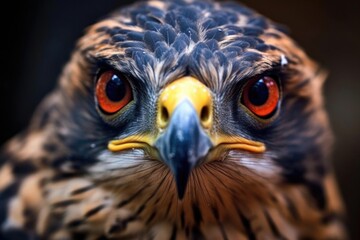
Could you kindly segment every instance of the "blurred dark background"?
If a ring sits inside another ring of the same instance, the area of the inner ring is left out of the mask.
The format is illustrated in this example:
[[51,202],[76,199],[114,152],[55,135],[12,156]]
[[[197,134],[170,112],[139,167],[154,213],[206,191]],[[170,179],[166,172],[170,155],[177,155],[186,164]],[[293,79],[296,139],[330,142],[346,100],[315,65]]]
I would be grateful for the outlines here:
[[[318,0],[298,0],[294,1],[282,0],[271,1],[265,0],[244,0],[242,2],[274,20],[288,26],[294,39],[316,60],[321,63],[323,67],[329,70],[330,74],[325,86],[326,105],[328,110],[336,138],[336,144],[334,149],[333,160],[340,187],[348,210],[348,223],[351,234],[351,239],[360,239],[360,196],[359,192],[360,176],[360,81],[359,73],[360,67],[360,1],[356,0],[340,1]],[[8,7],[3,6],[1,10],[1,30],[2,45],[0,55],[2,61],[0,87],[0,144],[26,127],[36,106],[41,100],[54,86],[63,66],[68,59],[76,41],[82,34],[85,27],[91,24],[118,6],[133,1],[65,0],[58,1],[52,0],[34,0],[21,2],[15,1],[7,2]],[[5,13],[11,16],[6,18]]]

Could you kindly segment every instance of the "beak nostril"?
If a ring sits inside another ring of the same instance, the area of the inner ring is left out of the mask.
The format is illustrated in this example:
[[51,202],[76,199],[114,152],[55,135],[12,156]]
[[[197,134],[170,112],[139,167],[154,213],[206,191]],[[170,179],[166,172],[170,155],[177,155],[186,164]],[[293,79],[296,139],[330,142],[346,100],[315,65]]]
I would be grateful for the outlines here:
[[161,120],[164,124],[165,125],[168,123],[169,119],[169,113],[166,107],[162,106],[164,107],[161,107],[161,116],[160,114]]
[[210,117],[210,111],[208,106],[204,106],[201,110],[200,116],[201,122],[208,122]]

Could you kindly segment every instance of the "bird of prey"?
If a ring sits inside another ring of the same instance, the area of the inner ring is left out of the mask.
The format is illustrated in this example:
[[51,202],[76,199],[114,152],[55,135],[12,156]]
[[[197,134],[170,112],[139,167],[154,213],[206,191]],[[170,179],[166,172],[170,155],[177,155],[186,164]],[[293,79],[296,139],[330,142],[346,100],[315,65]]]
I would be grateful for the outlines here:
[[9,141],[1,150],[0,189],[0,239],[51,239],[55,240],[80,239],[345,239],[346,235],[343,225],[344,212],[333,173],[328,161],[332,142],[332,137],[322,99],[322,85],[326,74],[287,34],[283,27],[240,4],[202,0],[142,1],[116,11],[89,28],[79,41],[55,88],[41,103],[27,129]]

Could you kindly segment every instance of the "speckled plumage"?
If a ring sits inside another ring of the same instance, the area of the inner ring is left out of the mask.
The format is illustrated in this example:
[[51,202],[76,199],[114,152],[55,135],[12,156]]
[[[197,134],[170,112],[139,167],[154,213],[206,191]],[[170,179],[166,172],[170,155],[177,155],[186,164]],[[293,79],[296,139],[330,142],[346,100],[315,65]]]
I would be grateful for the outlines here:
[[[117,11],[98,23],[90,27],[78,43],[70,61],[66,66],[57,87],[40,105],[28,129],[5,144],[0,157],[0,239],[345,239],[343,224],[343,209],[328,160],[331,146],[331,135],[323,106],[321,89],[325,74],[283,31],[281,27],[244,6],[233,3],[215,3],[211,1],[143,1]],[[157,100],[164,86],[183,76],[193,76],[206,85],[213,94],[215,123],[210,133],[220,132],[263,142],[267,148],[263,154],[232,150],[219,158],[199,166],[192,171],[184,200],[178,198],[172,175],[167,166],[145,150],[135,149],[115,153],[108,150],[106,146],[111,139],[146,133],[158,134],[160,129],[156,128]],[[260,119],[241,106],[239,99],[243,85],[254,76],[275,73],[281,80],[282,101],[278,111],[268,119]],[[128,77],[133,85],[134,101],[118,113],[110,116],[103,114],[98,109],[94,95],[95,80],[100,69],[115,69]]]

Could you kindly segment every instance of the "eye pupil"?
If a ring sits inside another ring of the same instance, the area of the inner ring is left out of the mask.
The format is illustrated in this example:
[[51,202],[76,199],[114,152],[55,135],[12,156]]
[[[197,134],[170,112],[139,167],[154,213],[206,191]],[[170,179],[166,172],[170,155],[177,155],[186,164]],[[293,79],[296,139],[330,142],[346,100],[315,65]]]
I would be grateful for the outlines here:
[[267,86],[263,79],[260,79],[260,80],[256,82],[250,87],[249,92],[249,100],[253,105],[258,106],[265,104],[269,97],[269,91]]
[[105,91],[106,91],[106,94],[110,101],[117,102],[121,100],[125,97],[126,93],[126,87],[124,81],[120,79],[117,75],[114,74],[111,78],[111,80],[107,83]]

